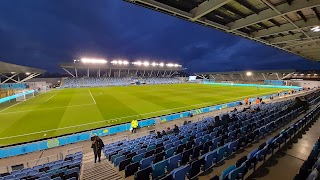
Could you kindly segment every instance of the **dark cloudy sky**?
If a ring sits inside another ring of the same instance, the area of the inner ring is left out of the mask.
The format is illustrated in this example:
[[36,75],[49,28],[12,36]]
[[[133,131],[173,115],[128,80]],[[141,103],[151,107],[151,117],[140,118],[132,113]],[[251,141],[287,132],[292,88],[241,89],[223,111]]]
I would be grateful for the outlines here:
[[118,0],[0,0],[0,61],[8,62],[42,68],[52,72],[60,71],[58,62],[72,62],[73,59],[83,57],[101,57],[110,60],[114,58],[124,58],[129,60],[148,59],[171,62],[177,62],[191,68],[191,72],[269,69],[309,69],[320,68],[319,63],[309,61],[294,55],[251,41],[216,30],[208,28],[153,11]]

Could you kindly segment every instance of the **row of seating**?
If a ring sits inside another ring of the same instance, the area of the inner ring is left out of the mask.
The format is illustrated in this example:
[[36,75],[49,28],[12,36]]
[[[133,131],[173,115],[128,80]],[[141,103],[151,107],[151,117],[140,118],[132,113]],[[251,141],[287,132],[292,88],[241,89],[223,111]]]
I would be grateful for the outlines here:
[[302,165],[299,171],[295,177],[294,179],[297,180],[303,179],[312,180],[319,178],[320,178],[320,136],[318,140],[314,145],[313,148],[307,159]]
[[[320,114],[320,106],[319,106],[303,118],[292,124],[288,127],[280,132],[280,133],[273,137],[268,139],[265,143],[263,143],[257,148],[253,150],[246,156],[242,157],[234,164],[230,166],[222,172],[221,179],[224,180],[229,180],[242,179],[247,174],[249,170],[255,171],[258,162],[264,162],[273,155],[275,151],[279,150],[282,146],[286,144],[288,140],[289,140],[296,135],[303,129],[311,122],[316,121]],[[306,179],[300,177],[297,179]]]
[[[179,143],[178,142],[174,142],[176,146],[170,148],[174,149],[172,153],[176,153],[172,159],[166,159],[159,162],[162,159],[156,157],[169,157],[170,153],[168,147],[167,141],[163,142],[162,146],[165,142],[167,144],[161,148],[161,143],[155,145],[159,147],[152,153],[146,153],[148,157],[143,154],[145,152],[140,151],[141,154],[136,156],[140,158],[135,158],[131,159],[132,155],[127,153],[125,157],[122,153],[126,150],[120,150],[116,147],[115,151],[121,152],[115,154],[109,152],[105,152],[106,156],[116,165],[120,165],[119,169],[122,170],[123,169],[122,162],[126,165],[125,169],[128,170],[127,176],[133,174],[129,172],[134,172],[140,167],[141,171],[138,171],[135,175],[136,179],[140,179],[139,174],[145,175],[149,174],[144,171],[150,171],[152,166],[152,176],[155,178],[159,176],[163,175],[164,169],[163,167],[168,165],[167,171],[171,171],[173,166],[176,168],[179,160],[181,156],[182,165],[189,162],[189,158],[194,159],[200,155],[200,150],[202,155],[210,150],[212,150],[221,145],[219,152],[220,157],[224,155],[224,154],[229,155],[235,150],[239,147],[238,144],[239,139],[235,140],[239,134],[244,134],[246,129],[245,127],[238,127],[239,132],[236,134],[234,129],[235,123],[229,124],[228,133],[228,137],[225,137],[223,142],[220,142],[222,138],[221,136],[214,139],[215,140],[211,139],[217,134],[217,131],[222,130],[218,128],[209,134],[203,134],[203,132],[200,134],[195,134],[195,141],[189,141],[185,138],[181,139]],[[249,133],[252,129],[250,127],[248,134],[249,134],[251,138],[246,137],[242,137],[240,141],[242,145],[247,144],[247,143],[255,138],[255,136],[253,133]],[[207,127],[209,123],[211,123],[214,118],[209,119],[205,119],[204,121],[209,121],[206,123],[200,123],[198,127],[203,127],[199,130],[202,130]],[[261,122],[258,116],[255,117],[259,125],[263,124],[268,122],[266,117]],[[181,168],[171,172],[173,177],[180,172]],[[201,163],[200,159],[199,161],[192,162],[193,166],[197,167],[196,164]],[[260,134],[260,126],[259,129],[254,129],[258,136]],[[262,127],[261,132],[266,132],[266,127]],[[189,137],[190,131],[183,136]],[[243,125],[246,126],[250,123],[248,121],[247,125],[244,120]],[[182,171],[188,170],[188,168],[182,168]],[[283,107],[284,103],[282,102],[279,107]],[[184,140],[186,144],[180,144]],[[140,152],[135,150],[131,153]],[[141,159],[144,155],[146,159]],[[153,165],[146,168],[145,167],[152,164]],[[162,149],[167,151],[163,152],[161,151]],[[135,161],[141,160],[140,163]],[[271,123],[267,128],[271,127]],[[264,106],[270,106],[269,104]],[[274,117],[274,114],[270,115]],[[210,145],[214,145],[211,148]],[[243,121],[242,119],[238,121]],[[195,125],[192,124],[188,126]],[[183,146],[178,146],[180,145],[185,145]],[[132,163],[128,165],[128,163]]]
[[[109,156],[117,152],[116,154],[125,152],[127,149],[131,148],[133,152],[138,152],[141,147],[146,146],[152,147],[152,143],[154,145],[161,142],[160,141],[159,139],[155,140],[155,135],[149,135],[147,136],[146,136],[135,139],[128,141],[124,140],[119,142],[112,143],[105,146],[105,148],[104,152],[106,156]],[[260,105],[261,109],[261,112],[257,112],[254,117],[254,115],[250,113],[244,112],[234,112],[230,113],[232,117],[232,115],[238,113],[237,116],[241,122],[242,123],[249,123],[244,120],[247,119],[253,118],[257,119],[261,117],[264,113],[263,111],[267,110],[269,111],[267,115],[273,114],[273,110],[289,106],[287,105],[293,102],[291,101],[285,101],[287,102],[275,103],[271,105],[269,104]],[[190,133],[194,133],[198,130],[203,130],[201,129],[207,128],[208,124],[212,123],[214,120],[213,116],[208,118],[203,120],[203,121],[192,124],[185,125],[180,127],[180,135],[183,136]],[[163,135],[162,140],[169,138],[175,138],[175,135],[171,134],[171,135],[164,136]],[[230,130],[234,130],[232,124],[227,128]],[[226,114],[222,114],[217,118],[220,119]],[[253,109],[256,106],[252,106]],[[232,122],[235,123],[237,122]]]
[[102,77],[98,78],[94,77],[84,77],[82,78],[68,78],[63,80],[62,87],[68,88],[71,87],[93,87],[114,86],[127,86],[137,81],[144,84],[172,84],[181,83],[180,79],[174,78],[145,78],[141,79],[133,78],[124,78],[106,77]]
[[5,173],[0,175],[0,180],[14,180],[18,179],[25,180],[32,180],[36,179],[43,180],[56,179],[54,180],[65,179],[78,179],[80,174],[80,170],[82,165],[82,159],[83,155],[82,152],[78,152],[74,154],[70,154],[65,157],[65,159],[51,162],[44,164],[35,166],[31,168],[26,168],[18,170],[13,171],[10,173]]

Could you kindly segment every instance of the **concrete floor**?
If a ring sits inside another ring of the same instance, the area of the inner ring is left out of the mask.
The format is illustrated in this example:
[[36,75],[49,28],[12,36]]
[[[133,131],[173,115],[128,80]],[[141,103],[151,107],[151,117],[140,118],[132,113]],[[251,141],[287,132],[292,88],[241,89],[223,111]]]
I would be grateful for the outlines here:
[[248,179],[255,179],[264,180],[275,179],[273,180],[282,179],[293,179],[296,174],[299,170],[304,161],[306,161],[315,143],[320,136],[320,117],[311,127],[305,134],[301,134],[301,136],[294,139],[288,145],[283,148],[267,161],[251,175]]

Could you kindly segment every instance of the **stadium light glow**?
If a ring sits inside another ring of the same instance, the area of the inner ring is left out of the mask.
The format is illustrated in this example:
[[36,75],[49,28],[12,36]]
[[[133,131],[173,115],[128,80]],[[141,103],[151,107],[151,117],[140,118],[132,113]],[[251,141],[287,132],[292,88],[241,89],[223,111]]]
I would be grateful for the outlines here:
[[125,60],[115,60],[111,61],[112,64],[117,65],[125,65],[129,64],[129,62]]
[[142,62],[138,61],[137,62],[133,62],[132,64],[140,66],[142,65]]
[[312,28],[311,27],[311,31],[316,32],[320,32],[320,26],[316,26]]
[[29,72],[24,73],[27,75],[28,75],[32,74]]
[[166,65],[166,66],[171,67],[175,66],[173,65],[175,64],[169,63],[167,64]]
[[252,75],[252,71],[251,73],[250,71],[246,73],[247,76],[251,76]]
[[143,63],[144,66],[149,66],[149,62],[146,61],[144,62]]
[[16,72],[11,72],[11,74],[14,74]]
[[164,65],[164,63],[159,63],[159,66],[163,67]]
[[150,65],[155,66],[159,65],[158,64],[154,62]]
[[91,63],[104,64],[108,62],[104,59],[95,59],[83,58],[82,57],[81,62],[86,63]]

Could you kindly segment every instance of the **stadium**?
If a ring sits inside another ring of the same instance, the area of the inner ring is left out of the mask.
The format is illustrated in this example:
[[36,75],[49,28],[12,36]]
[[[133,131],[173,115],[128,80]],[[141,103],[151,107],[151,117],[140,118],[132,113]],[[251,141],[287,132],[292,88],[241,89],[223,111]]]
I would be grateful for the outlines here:
[[[99,58],[87,56],[61,62],[59,66],[64,73],[62,77],[41,77],[47,70],[0,61],[0,180],[18,179],[31,180],[64,179],[151,180],[167,180],[204,179],[212,180],[261,179],[313,179],[320,178],[320,129],[320,70],[287,69],[277,70],[257,70],[189,73],[187,67],[173,60]],[[269,1],[245,0],[205,0],[193,1],[124,0],[126,2],[176,17],[190,22],[236,35],[316,61],[320,60],[318,40],[320,1],[280,0]],[[97,152],[96,148],[101,149],[101,161],[96,162]],[[98,148],[101,138],[102,146]]]

